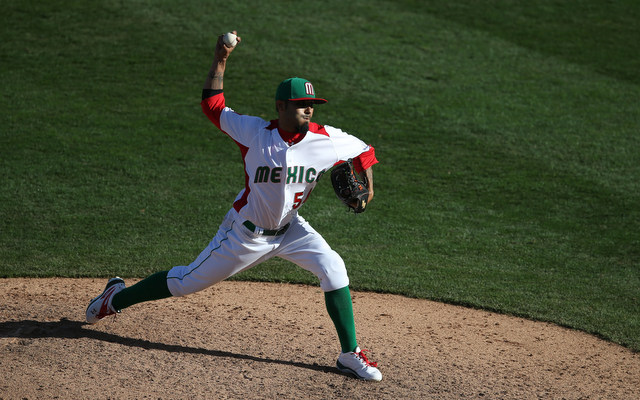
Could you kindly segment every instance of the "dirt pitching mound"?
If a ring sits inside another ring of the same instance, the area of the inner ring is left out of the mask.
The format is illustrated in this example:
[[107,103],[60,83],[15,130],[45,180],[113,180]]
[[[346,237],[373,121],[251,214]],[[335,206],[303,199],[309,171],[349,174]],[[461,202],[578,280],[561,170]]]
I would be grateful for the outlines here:
[[277,284],[224,282],[194,295],[136,305],[93,326],[84,323],[84,310],[90,299],[100,293],[107,281],[100,279],[0,279],[0,399],[28,398],[101,399],[107,398],[216,399],[446,399],[451,398],[502,399],[636,399],[640,385],[640,355],[589,335],[548,324],[400,296],[353,292],[358,340],[371,359],[378,362],[383,375],[382,383],[362,382],[341,374],[334,366],[339,350],[337,335],[325,310],[322,292],[316,287]]

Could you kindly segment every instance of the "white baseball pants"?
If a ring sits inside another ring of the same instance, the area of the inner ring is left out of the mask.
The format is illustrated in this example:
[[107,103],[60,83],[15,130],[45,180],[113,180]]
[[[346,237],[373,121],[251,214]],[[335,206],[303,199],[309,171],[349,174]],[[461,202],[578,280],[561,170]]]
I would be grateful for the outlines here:
[[337,252],[333,251],[324,238],[301,217],[297,216],[292,220],[288,229],[284,234],[277,236],[266,236],[255,234],[245,227],[234,209],[231,209],[225,217],[216,235],[194,262],[187,266],[176,266],[169,271],[167,279],[168,287],[173,296],[182,296],[202,290],[229,277],[259,264],[273,257],[280,257],[296,264],[318,277],[322,291],[332,291],[348,286],[349,282],[344,262]]

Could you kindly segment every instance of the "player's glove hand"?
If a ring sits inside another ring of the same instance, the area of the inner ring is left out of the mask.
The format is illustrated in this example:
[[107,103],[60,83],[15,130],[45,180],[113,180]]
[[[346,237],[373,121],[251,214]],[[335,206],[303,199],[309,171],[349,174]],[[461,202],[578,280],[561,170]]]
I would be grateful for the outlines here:
[[369,194],[368,186],[365,181],[360,180],[353,166],[352,160],[351,159],[336,166],[335,166],[331,173],[331,179],[334,190],[339,199],[352,210],[356,213],[364,212],[367,205]]

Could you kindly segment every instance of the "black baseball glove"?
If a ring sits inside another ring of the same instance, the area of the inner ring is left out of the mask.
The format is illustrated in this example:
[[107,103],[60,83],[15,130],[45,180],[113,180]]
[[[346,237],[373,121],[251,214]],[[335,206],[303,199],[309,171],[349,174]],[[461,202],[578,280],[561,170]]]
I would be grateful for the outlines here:
[[367,205],[369,193],[368,186],[365,179],[364,181],[360,180],[353,166],[352,159],[335,166],[331,173],[331,179],[334,190],[339,199],[352,210],[356,213],[360,213],[364,212]]

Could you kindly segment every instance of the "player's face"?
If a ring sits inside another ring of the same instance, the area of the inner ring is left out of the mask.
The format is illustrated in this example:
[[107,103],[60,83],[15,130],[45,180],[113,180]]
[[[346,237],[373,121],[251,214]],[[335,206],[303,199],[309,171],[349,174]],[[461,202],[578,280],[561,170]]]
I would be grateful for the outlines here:
[[280,111],[280,120],[283,125],[283,128],[296,132],[306,133],[314,111],[314,103],[310,101],[289,101],[284,104],[284,108]]

